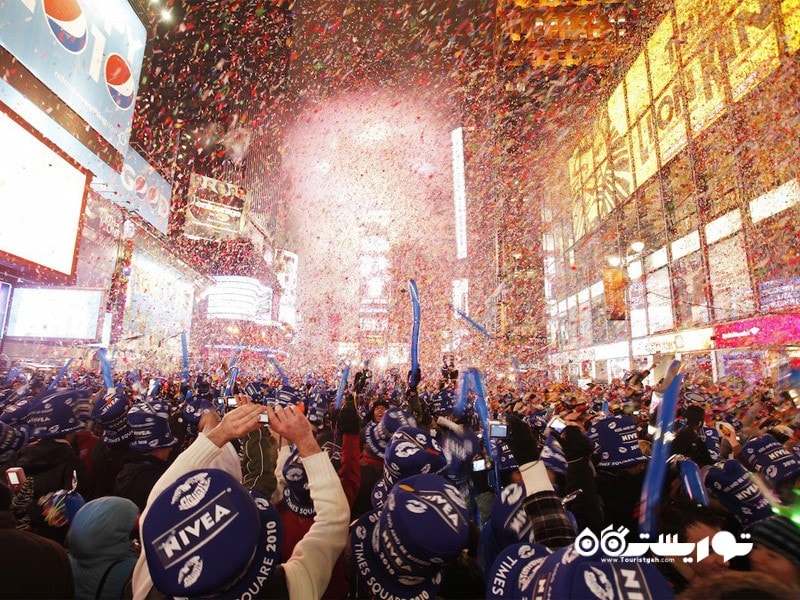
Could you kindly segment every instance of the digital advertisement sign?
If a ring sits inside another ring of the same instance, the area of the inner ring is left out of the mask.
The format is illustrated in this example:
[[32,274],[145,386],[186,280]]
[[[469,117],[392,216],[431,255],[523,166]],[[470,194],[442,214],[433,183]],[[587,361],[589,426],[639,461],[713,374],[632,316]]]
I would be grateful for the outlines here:
[[99,320],[104,290],[69,288],[14,288],[8,320],[7,338],[63,339],[93,341],[99,339]]
[[[0,110],[0,139],[5,147],[14,149],[4,153],[4,159],[0,163],[0,255],[9,255],[17,263],[19,259],[36,268],[38,274],[63,281],[71,278],[74,274],[76,251],[80,228],[80,223],[88,187],[88,175],[27,130],[18,122]],[[37,267],[45,267],[44,272]]]
[[86,0],[6,0],[0,4],[0,44],[16,58],[115,148],[123,154],[128,145],[146,41],[146,30],[126,0],[107,0],[90,2]]

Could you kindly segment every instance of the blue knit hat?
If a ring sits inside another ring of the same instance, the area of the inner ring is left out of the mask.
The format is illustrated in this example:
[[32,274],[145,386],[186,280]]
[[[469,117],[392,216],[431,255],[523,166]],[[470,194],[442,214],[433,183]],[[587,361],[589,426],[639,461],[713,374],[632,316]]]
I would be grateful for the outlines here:
[[603,418],[593,423],[588,432],[588,436],[594,445],[594,452],[600,459],[597,465],[602,468],[614,468],[627,467],[646,462],[648,458],[643,455],[639,446],[636,422],[631,417],[621,415]]
[[757,472],[767,479],[771,484],[776,485],[786,480],[797,478],[800,474],[800,457],[788,451],[779,444],[775,438],[769,435],[763,435],[751,439],[742,447],[742,454],[746,462]]
[[59,437],[85,428],[85,423],[77,416],[83,411],[79,405],[83,402],[75,390],[60,390],[49,394],[31,403],[25,419],[31,430],[31,439],[38,439]]
[[772,514],[770,505],[761,492],[751,476],[750,472],[736,459],[729,459],[711,466],[704,468],[703,482],[709,493],[715,498],[735,517],[742,527],[747,528]]
[[396,482],[406,477],[421,473],[444,474],[447,469],[447,460],[436,440],[425,430],[410,426],[405,426],[398,429],[393,435],[388,445],[385,453],[383,475],[373,488],[372,503],[374,508],[381,508],[388,493]]
[[193,397],[184,403],[181,410],[188,425],[196,431],[199,426],[200,420],[205,412],[217,410],[214,404],[210,399],[198,397]]
[[455,400],[455,396],[453,391],[449,389],[444,389],[438,391],[430,396],[429,404],[431,409],[431,413],[435,416],[444,415],[452,413]]
[[36,403],[31,395],[17,400],[12,404],[7,405],[0,414],[0,421],[13,426],[24,422],[27,415],[30,410]]
[[700,427],[700,436],[705,442],[707,448],[712,460],[717,461],[720,459],[719,449],[720,445],[720,439],[719,432],[714,427]]
[[501,472],[520,468],[509,446],[503,439],[497,438],[491,438],[490,443],[493,448],[493,453],[496,453],[498,460],[498,465]]
[[248,592],[255,597],[279,563],[280,533],[280,518],[264,497],[248,491],[228,473],[215,469],[203,469],[189,472],[181,477],[155,498],[141,526],[143,546],[150,574],[156,589],[169,596],[192,597],[211,595],[238,597]]
[[92,409],[91,418],[102,426],[103,432],[102,440],[108,444],[113,444],[129,442],[133,435],[127,419],[129,405],[128,400],[124,393],[120,391],[112,396],[99,398]]
[[309,487],[307,474],[297,450],[298,449],[294,449],[284,464],[282,472],[285,483],[283,494],[283,501],[286,507],[296,514],[306,517],[313,517],[315,513]]
[[443,567],[458,557],[469,541],[469,524],[465,502],[458,489],[440,476],[429,474],[420,474],[401,480],[394,486],[382,509],[366,513],[351,526],[351,555],[361,579],[370,582],[371,592],[378,597],[415,598],[433,597],[441,582]]
[[177,439],[172,435],[169,425],[169,406],[160,402],[151,402],[141,401],[130,407],[127,418],[130,427],[133,432],[133,438],[129,445],[131,449],[142,452],[147,452],[161,448],[169,447],[177,443]]
[[521,596],[521,586],[527,586],[530,577],[530,573],[535,572],[542,561],[552,553],[546,546],[527,542],[513,544],[503,549],[498,553],[487,572],[486,583],[487,581],[486,597],[505,600],[518,600]]
[[319,393],[316,393],[309,396],[306,411],[307,417],[310,423],[318,426],[322,424],[328,411],[328,404],[323,395]]
[[545,465],[547,469],[561,475],[566,475],[568,463],[560,443],[551,433],[547,438],[540,454],[540,459]]
[[401,427],[408,425],[416,427],[416,421],[412,415],[406,410],[396,407],[392,407],[386,410],[379,423],[368,425],[365,431],[365,443],[370,452],[375,456],[382,459],[387,446],[394,432]]
[[[531,557],[523,559],[524,566],[512,565],[519,573],[515,580],[503,575],[501,569],[508,569],[510,562],[500,555],[495,563],[496,568],[487,578],[487,598],[519,598],[549,600],[568,598],[580,598],[586,600],[604,600],[616,598],[673,598],[674,594],[670,586],[655,566],[651,564],[618,562],[600,553],[590,557],[580,556],[574,546],[570,545],[542,559],[542,551],[525,550]],[[502,584],[493,587],[492,582],[497,578]],[[513,550],[509,549],[510,556],[514,557]]]
[[0,457],[9,452],[14,452],[23,448],[27,443],[30,436],[30,428],[26,425],[20,425],[15,428],[0,421]]
[[481,454],[481,443],[476,433],[468,427],[464,427],[460,434],[446,429],[443,434],[442,443],[442,451],[448,463],[447,474],[453,481],[460,482],[468,478],[471,473],[473,460]]
[[513,483],[505,487],[493,500],[488,518],[482,530],[479,545],[479,560],[484,570],[488,570],[500,552],[509,546],[522,542],[534,542],[531,522],[524,510],[523,505],[526,495],[524,485]]
[[288,385],[284,385],[275,390],[275,399],[278,405],[284,407],[296,405],[302,401],[301,393],[294,387]]

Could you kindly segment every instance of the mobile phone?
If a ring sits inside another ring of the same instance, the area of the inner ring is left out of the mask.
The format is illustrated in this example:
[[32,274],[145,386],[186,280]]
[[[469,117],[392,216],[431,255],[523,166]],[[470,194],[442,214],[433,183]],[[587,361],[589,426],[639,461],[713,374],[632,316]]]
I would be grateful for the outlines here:
[[11,467],[6,470],[6,477],[8,484],[12,491],[16,491],[20,487],[26,483],[26,477],[23,468],[19,467]]
[[567,425],[565,421],[558,416],[554,416],[548,425],[549,428],[553,431],[560,434],[564,430]]
[[478,472],[487,470],[486,459],[477,459],[472,462],[472,472]]
[[727,437],[727,436],[732,434],[735,435],[735,429],[729,423],[721,421],[716,422],[716,428],[720,435]]
[[225,398],[221,397],[220,397],[216,399],[217,404],[221,407],[224,407],[226,404]]
[[491,421],[489,424],[489,436],[492,438],[498,438],[502,439],[507,437],[508,431],[507,424],[497,421]]
[[234,397],[227,397],[226,399],[226,403],[229,408],[235,408],[238,406],[237,399]]
[[260,413],[259,416],[259,423],[264,426],[268,426],[269,424],[269,418],[267,413]]

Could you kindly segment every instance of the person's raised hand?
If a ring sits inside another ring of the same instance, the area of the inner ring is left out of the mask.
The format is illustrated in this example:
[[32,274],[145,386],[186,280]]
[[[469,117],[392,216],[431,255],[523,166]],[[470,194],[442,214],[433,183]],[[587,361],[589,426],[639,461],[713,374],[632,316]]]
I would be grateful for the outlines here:
[[593,443],[588,439],[577,425],[569,425],[560,433],[560,443],[566,459],[570,462],[584,458],[588,458],[592,455],[593,449]]
[[223,447],[226,443],[235,439],[240,438],[257,429],[260,425],[259,416],[264,410],[263,406],[256,404],[244,404],[227,413],[215,428],[208,433],[207,437],[219,447]]
[[301,458],[315,454],[321,450],[316,440],[310,423],[300,410],[291,405],[286,407],[267,407],[266,411],[269,417],[270,429],[275,433],[295,444]]
[[534,432],[526,423],[513,413],[507,413],[506,417],[506,421],[508,428],[508,436],[506,442],[518,464],[521,466],[526,463],[535,461],[539,459],[540,451],[538,432]]
[[337,420],[339,431],[344,434],[353,434],[358,435],[360,432],[360,420],[351,395],[349,399],[346,397],[339,412]]
[[198,430],[208,435],[221,421],[221,417],[217,410],[205,410],[202,414],[198,423]]

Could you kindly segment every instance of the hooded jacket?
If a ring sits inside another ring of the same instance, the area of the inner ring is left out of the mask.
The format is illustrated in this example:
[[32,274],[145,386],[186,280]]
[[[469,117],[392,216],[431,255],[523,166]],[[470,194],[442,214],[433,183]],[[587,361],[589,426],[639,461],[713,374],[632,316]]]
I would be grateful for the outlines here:
[[[67,538],[70,560],[75,586],[75,598],[120,598],[138,558],[131,544],[130,534],[135,527],[139,512],[133,501],[123,498],[110,496],[92,500],[80,509],[73,520]],[[102,590],[97,589],[105,574]]]
[[88,485],[85,467],[69,442],[63,439],[49,438],[28,445],[20,452],[15,466],[22,467],[27,478],[34,480],[33,499],[26,509],[32,532],[55,540],[63,545],[66,528],[47,526],[37,500],[49,492],[72,489],[74,472],[77,482],[76,491],[84,497],[88,497],[92,491]]

